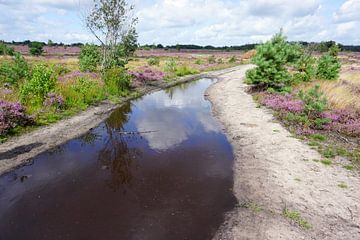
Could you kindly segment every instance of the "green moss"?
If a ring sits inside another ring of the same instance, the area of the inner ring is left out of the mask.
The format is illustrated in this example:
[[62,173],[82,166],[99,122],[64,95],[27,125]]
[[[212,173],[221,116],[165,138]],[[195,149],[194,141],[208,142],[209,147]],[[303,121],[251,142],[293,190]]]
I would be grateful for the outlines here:
[[301,227],[308,230],[312,228],[311,224],[302,217],[299,212],[290,210],[289,209],[285,209],[283,213],[285,217],[293,221],[299,225]]

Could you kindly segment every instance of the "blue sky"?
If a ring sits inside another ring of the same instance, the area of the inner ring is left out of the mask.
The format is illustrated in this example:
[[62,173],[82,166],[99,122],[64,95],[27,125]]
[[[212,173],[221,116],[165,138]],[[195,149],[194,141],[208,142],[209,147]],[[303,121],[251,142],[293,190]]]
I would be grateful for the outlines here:
[[[165,45],[178,43],[187,44],[214,45],[238,45],[246,43],[261,42],[267,40],[282,27],[290,40],[318,41],[327,40],[334,40],[346,44],[360,44],[360,0],[229,0],[225,1],[215,0],[132,0],[136,7],[135,13],[139,19],[138,29],[140,43],[161,43]],[[83,12],[91,6],[93,0],[0,0],[0,39],[8,41],[14,40],[19,41],[27,39],[45,41],[52,39],[53,41],[69,43],[74,42],[97,42],[85,28],[82,19]]]

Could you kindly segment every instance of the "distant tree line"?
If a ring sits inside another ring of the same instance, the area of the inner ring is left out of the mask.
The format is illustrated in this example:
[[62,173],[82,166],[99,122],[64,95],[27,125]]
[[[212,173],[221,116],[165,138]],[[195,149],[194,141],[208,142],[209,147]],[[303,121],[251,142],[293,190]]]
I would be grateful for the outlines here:
[[[210,50],[233,51],[246,51],[250,50],[255,49],[258,44],[249,44],[229,46],[223,46],[217,47],[210,45],[203,46],[199,45],[191,44],[181,44],[171,45],[165,46],[161,44],[146,44],[139,47],[145,49],[173,49],[182,50],[180,49],[189,50]],[[350,45],[338,44],[334,41],[313,42],[299,41],[299,43],[312,51],[323,52],[327,52],[332,46],[337,44],[341,51],[345,51],[360,52],[360,45]],[[54,42],[50,40],[46,43],[47,42],[40,42],[27,40],[23,41],[16,41],[6,42],[0,40],[1,43],[12,45],[26,45],[30,46],[34,44],[40,44],[44,46],[53,46],[80,47],[85,44],[79,42],[77,43],[65,44],[61,42],[60,43]]]
[[46,42],[32,41],[28,40],[22,41],[13,41],[9,42],[3,41],[0,40],[0,42],[5,43],[3,44],[16,45],[26,45],[30,46],[34,43],[36,44],[40,44],[44,46],[60,46],[73,47],[77,46],[80,47],[84,45],[84,44],[79,42],[77,43],[65,44],[61,42],[59,43],[51,41],[53,40],[48,40],[47,44]]
[[[192,44],[181,44],[164,46],[161,44],[146,44],[139,46],[143,49],[173,49],[182,50],[180,49],[187,50],[210,50],[233,51],[246,51],[250,50],[255,49],[258,44],[249,44],[230,46],[223,46],[217,47],[209,45],[205,46],[196,45]],[[327,53],[332,46],[336,45],[343,51],[347,51],[360,52],[360,46],[354,45],[348,45],[338,44],[334,41],[312,42],[298,41],[300,42],[288,42],[291,43],[298,43],[306,48],[310,51],[318,52]]]

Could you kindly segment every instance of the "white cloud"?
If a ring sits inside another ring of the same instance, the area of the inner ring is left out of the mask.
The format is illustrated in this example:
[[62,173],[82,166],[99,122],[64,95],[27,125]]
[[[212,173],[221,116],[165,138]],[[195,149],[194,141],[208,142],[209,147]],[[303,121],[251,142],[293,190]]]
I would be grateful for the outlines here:
[[360,0],[347,0],[334,15],[334,18],[336,22],[346,22],[356,20],[360,20]]
[[[282,27],[291,40],[317,41],[333,39],[348,44],[359,42],[359,30],[353,28],[354,23],[359,27],[360,15],[360,0],[349,0],[344,2],[336,12],[325,12],[335,8],[334,2],[321,0],[304,0],[300,1],[286,0],[181,0],[132,0],[137,6],[136,11],[139,18],[138,30],[140,43],[158,43],[167,44],[188,43],[206,45],[236,45],[267,40]],[[39,38],[47,36],[56,41],[86,41],[93,39],[83,26],[80,17],[82,9],[87,9],[92,0],[0,0],[0,25],[2,29],[0,37],[6,40],[19,40],[30,39],[47,41]]]

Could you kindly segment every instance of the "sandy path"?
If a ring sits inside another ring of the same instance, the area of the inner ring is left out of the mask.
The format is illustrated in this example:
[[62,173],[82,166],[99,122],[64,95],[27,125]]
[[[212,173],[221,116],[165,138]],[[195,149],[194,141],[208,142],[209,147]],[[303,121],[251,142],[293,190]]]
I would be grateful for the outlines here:
[[[209,98],[213,104],[214,113],[223,125],[233,146],[236,160],[234,167],[234,192],[239,202],[239,207],[228,215],[227,221],[214,239],[356,239],[360,239],[360,179],[358,173],[344,169],[340,163],[327,166],[313,160],[320,160],[321,156],[300,140],[290,137],[290,133],[275,121],[270,111],[263,108],[258,108],[250,95],[245,92],[246,87],[242,81],[245,71],[251,66],[244,66],[240,70],[221,76],[220,81],[208,90]],[[298,211],[313,227],[308,230],[302,228],[289,219],[282,215],[285,208]],[[345,189],[339,187],[339,183],[344,183],[349,187]]]

